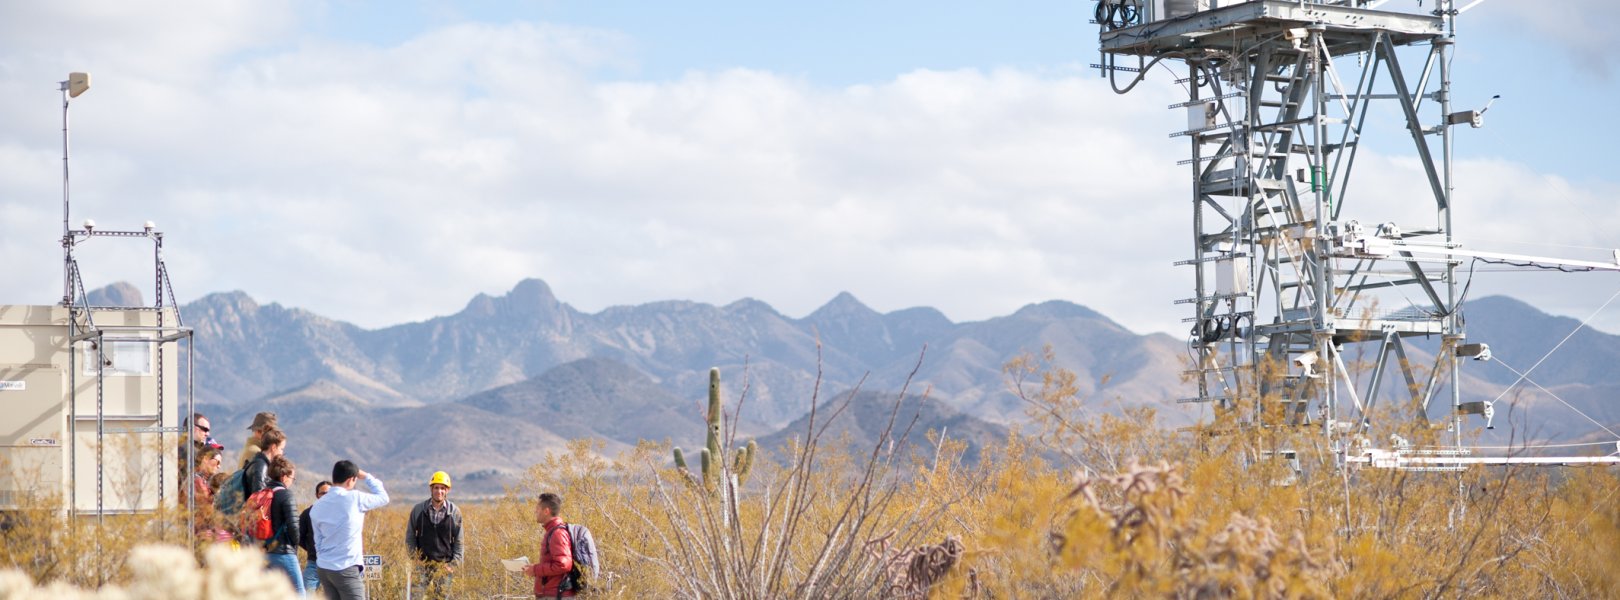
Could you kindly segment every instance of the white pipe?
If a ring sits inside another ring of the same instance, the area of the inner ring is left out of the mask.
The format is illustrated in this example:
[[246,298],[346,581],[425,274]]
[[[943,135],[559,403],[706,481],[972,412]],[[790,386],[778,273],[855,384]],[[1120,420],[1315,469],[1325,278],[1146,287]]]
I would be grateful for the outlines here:
[[1512,465],[1516,464],[1531,465],[1611,465],[1620,464],[1620,456],[1556,457],[1531,457],[1521,456],[1499,457],[1484,457],[1462,456],[1450,457],[1428,456],[1404,456],[1382,451],[1374,451],[1363,455],[1346,457],[1346,463],[1362,464],[1377,468],[1434,467],[1480,465]]
[[1412,260],[1392,255],[1397,252],[1446,257],[1465,257],[1539,264],[1549,266],[1562,266],[1611,271],[1620,271],[1620,261],[1601,262],[1498,252],[1465,250],[1458,248],[1451,248],[1439,243],[1429,244],[1421,242],[1390,240],[1382,240],[1375,238],[1362,238],[1349,242],[1344,248],[1360,256],[1364,254],[1382,254],[1386,249],[1391,256],[1377,256],[1376,258],[1390,260]]

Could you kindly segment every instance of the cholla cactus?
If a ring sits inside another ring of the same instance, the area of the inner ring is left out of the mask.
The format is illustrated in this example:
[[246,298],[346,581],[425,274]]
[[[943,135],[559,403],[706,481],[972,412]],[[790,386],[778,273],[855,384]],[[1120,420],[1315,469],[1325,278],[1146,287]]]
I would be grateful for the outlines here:
[[[709,399],[706,420],[708,430],[707,434],[706,447],[700,451],[701,482],[705,488],[711,490],[715,489],[714,484],[722,469],[720,465],[714,463],[721,455],[722,449],[724,413],[720,396],[720,370],[716,367],[710,370]],[[744,447],[736,450],[733,460],[732,471],[736,476],[740,486],[746,480],[757,448],[755,441],[750,440]],[[676,466],[692,481],[699,481],[691,474],[681,448],[677,447],[672,450]]]
[[880,562],[886,581],[881,589],[881,597],[905,600],[925,600],[933,586],[943,580],[961,560],[966,548],[958,537],[948,536],[939,544],[918,546],[891,552],[889,541],[897,532],[891,531],[880,538],[867,542],[867,550],[872,557]]

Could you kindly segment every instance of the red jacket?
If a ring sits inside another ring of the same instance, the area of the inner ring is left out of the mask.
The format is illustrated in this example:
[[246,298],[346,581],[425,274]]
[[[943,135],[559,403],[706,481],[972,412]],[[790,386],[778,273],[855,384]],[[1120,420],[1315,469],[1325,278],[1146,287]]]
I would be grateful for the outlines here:
[[[542,551],[538,561],[528,568],[528,574],[535,577],[534,594],[538,597],[557,597],[559,586],[573,567],[572,544],[564,523],[560,517],[555,517],[545,524],[545,532]],[[574,592],[570,590],[561,594],[565,597],[573,596]],[[554,534],[553,530],[563,528]]]

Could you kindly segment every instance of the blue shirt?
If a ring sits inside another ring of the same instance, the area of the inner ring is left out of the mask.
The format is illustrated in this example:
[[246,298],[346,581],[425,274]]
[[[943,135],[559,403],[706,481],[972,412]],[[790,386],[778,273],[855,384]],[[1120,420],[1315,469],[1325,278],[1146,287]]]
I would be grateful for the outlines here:
[[[363,552],[362,537],[365,512],[388,504],[389,498],[382,482],[374,476],[359,481],[354,491],[334,485],[325,496],[315,502],[310,510],[317,556],[317,566],[322,569],[336,571],[362,564]],[[360,485],[369,488],[370,492],[359,490]]]

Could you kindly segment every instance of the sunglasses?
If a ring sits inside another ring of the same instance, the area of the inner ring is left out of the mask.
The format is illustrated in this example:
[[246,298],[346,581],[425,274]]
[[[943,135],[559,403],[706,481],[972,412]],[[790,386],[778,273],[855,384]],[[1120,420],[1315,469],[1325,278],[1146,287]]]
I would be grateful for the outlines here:
[[210,428],[206,426],[200,426],[200,425],[196,428],[202,432],[206,433],[210,432]]

